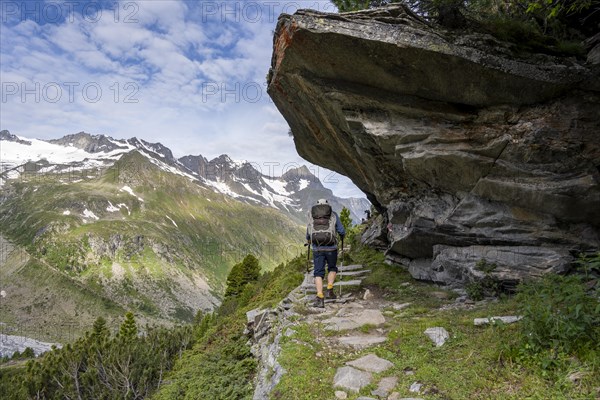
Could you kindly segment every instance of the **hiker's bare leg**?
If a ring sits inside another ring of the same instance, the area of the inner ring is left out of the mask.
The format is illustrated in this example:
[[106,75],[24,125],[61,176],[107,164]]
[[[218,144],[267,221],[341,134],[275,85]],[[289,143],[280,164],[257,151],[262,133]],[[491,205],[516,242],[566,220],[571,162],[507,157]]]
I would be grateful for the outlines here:
[[[330,271],[327,278],[328,286],[328,287],[333,285],[335,281],[336,276],[336,272],[334,271]],[[322,286],[322,283],[321,284]]]
[[314,277],[317,294],[321,293],[322,295],[323,291],[323,278],[321,277]]

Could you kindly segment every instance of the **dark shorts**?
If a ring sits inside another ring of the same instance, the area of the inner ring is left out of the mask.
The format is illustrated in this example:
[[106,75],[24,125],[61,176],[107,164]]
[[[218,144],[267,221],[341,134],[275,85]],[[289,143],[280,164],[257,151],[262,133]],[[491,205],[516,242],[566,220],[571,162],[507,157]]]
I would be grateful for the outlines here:
[[336,266],[338,254],[337,250],[332,251],[319,251],[313,252],[314,268],[314,277],[319,277],[324,278],[325,274],[325,264],[327,264],[327,268],[328,272],[338,272],[337,266]]

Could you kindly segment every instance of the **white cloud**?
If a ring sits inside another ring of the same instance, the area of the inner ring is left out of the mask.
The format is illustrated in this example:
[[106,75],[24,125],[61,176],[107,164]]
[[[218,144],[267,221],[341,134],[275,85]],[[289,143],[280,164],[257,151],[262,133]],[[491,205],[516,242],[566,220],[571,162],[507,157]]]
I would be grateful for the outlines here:
[[[296,152],[286,123],[268,97],[264,83],[272,52],[272,32],[275,27],[277,14],[281,9],[291,13],[300,5],[332,12],[329,1],[279,2],[274,15],[265,8],[259,21],[251,20],[255,15],[230,15],[223,9],[225,2],[144,1],[135,3],[123,0],[119,3],[119,18],[115,18],[115,10],[106,10],[96,22],[76,13],[57,24],[42,24],[32,20],[0,22],[1,80],[3,84],[17,84],[18,92],[3,99],[0,127],[20,135],[38,138],[54,138],[81,131],[107,134],[118,138],[141,137],[149,141],[159,141],[173,149],[176,155],[201,154],[209,158],[225,153],[236,159],[245,159],[261,165],[305,163]],[[56,83],[63,91],[59,101],[51,102]],[[353,192],[348,182],[336,184],[346,194]],[[221,7],[215,11],[207,9],[209,3]],[[23,95],[21,87],[38,93]],[[102,91],[101,96],[95,96],[97,87]],[[137,8],[124,8],[133,3]],[[239,2],[241,8],[250,3]]]

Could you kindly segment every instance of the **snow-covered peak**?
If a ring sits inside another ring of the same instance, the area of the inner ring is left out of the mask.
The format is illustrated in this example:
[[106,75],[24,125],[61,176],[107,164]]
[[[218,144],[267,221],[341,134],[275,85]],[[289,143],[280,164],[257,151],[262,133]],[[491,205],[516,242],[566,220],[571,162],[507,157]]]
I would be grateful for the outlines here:
[[[103,135],[93,135],[83,132],[48,141],[21,138],[3,130],[0,134],[0,186],[8,180],[15,179],[22,173],[60,173],[66,169],[70,171],[109,168],[124,155],[136,151],[161,170],[184,177],[214,191],[239,201],[276,208],[303,219],[306,210],[319,198],[326,197],[331,199],[334,204],[350,208],[354,219],[359,220],[358,212],[362,212],[363,205],[354,205],[349,203],[350,199],[339,199],[328,189],[323,186],[317,176],[304,166],[287,170],[281,177],[266,176],[254,167],[252,163],[232,160],[228,155],[224,154],[209,161],[202,156],[186,156],[175,160],[170,149],[160,143],[151,143],[135,137],[127,140],[119,140]],[[120,189],[143,202],[143,199],[126,186]],[[30,163],[34,163],[35,172],[28,170]]]
[[134,137],[127,140],[128,144],[138,149],[149,153],[153,156],[169,164],[175,164],[179,162],[174,158],[172,153],[170,149],[160,143],[151,143],[144,140]]
[[124,141],[119,141],[104,135],[94,135],[84,132],[80,132],[76,134],[67,135],[59,139],[48,140],[49,143],[55,144],[68,147],[73,147],[81,149],[89,153],[109,153],[120,149],[124,150],[132,148]]
[[0,149],[0,160],[5,164],[16,166],[22,165],[28,162],[35,162],[45,160],[51,164],[69,164],[75,162],[81,162],[85,160],[91,161],[109,158],[131,151],[132,147],[119,148],[107,153],[91,153],[74,146],[67,146],[48,142],[36,139],[20,139],[31,144],[26,144],[16,141],[7,141],[3,140]]

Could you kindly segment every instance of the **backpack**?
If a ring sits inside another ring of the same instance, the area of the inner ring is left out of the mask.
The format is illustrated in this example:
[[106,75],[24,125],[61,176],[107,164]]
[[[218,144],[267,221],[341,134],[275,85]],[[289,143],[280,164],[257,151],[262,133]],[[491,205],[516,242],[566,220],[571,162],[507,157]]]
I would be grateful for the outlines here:
[[318,204],[313,206],[309,214],[308,234],[309,234],[312,244],[318,246],[332,246],[337,244],[336,225],[336,218],[329,204]]

